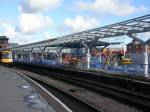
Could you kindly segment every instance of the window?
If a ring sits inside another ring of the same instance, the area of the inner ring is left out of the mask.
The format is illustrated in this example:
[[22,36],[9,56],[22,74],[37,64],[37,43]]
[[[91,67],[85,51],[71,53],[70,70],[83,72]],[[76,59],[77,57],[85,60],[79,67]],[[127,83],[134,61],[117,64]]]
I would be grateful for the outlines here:
[[3,55],[2,53],[2,58],[7,58],[5,59],[12,58],[12,55],[8,53],[4,53]]

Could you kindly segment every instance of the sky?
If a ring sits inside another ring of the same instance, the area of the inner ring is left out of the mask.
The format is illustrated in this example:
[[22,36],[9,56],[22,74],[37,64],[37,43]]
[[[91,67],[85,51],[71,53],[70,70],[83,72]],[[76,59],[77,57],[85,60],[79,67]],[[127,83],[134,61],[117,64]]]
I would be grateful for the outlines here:
[[[149,14],[150,8],[150,0],[94,0],[0,0],[0,35],[6,35],[9,39],[9,43],[14,43],[25,44],[39,41],[54,38],[60,36],[69,34],[85,30],[103,26],[122,21]],[[142,35],[150,39],[150,33]]]

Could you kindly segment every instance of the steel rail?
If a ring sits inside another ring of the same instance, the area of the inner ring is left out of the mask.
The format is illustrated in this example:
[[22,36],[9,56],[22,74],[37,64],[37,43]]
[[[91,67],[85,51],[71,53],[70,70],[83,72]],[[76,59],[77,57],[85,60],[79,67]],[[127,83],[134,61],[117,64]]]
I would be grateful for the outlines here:
[[[29,71],[37,73],[43,75],[55,78],[74,84],[81,86],[86,88],[97,92],[108,96],[116,99],[122,102],[124,102],[130,105],[132,105],[138,107],[139,107],[145,110],[150,109],[150,105],[149,104],[150,100],[150,96],[134,91],[130,90],[131,89],[127,90],[126,88],[117,87],[116,85],[110,85],[109,83],[105,83],[99,82],[96,80],[91,79],[91,80],[82,76],[76,77],[75,76],[73,73],[73,72],[70,71],[70,74],[67,70],[66,74],[65,71],[60,73],[59,72],[61,71],[54,71],[49,69],[45,67],[45,68],[40,66],[24,64],[26,65],[21,67],[23,68],[24,69],[29,70]],[[21,66],[19,64],[20,68]],[[88,78],[88,75],[87,76]]]

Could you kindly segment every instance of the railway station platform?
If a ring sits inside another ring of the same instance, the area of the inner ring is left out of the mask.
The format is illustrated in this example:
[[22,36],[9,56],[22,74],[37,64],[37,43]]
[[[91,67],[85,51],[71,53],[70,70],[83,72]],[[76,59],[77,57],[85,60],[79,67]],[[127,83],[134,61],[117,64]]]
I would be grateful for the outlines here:
[[3,66],[0,66],[0,112],[71,112],[71,110],[65,105],[55,97],[53,95],[49,96],[49,99],[51,99],[51,103],[49,104],[41,94],[39,94],[39,91],[28,82],[20,76],[14,71]]

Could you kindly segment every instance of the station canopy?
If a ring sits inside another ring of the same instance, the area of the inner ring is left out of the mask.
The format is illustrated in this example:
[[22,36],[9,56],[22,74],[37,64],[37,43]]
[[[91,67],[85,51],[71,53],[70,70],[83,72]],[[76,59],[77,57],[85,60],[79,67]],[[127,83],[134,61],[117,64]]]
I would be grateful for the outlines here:
[[138,33],[142,33],[150,31],[150,14],[147,15],[136,18],[121,22],[105,26],[88,30],[76,33],[63,36],[58,37],[56,38],[43,41],[33,43],[19,46],[11,48],[11,49],[15,51],[16,50],[28,49],[32,48],[43,47],[71,47],[69,48],[78,47],[83,47],[81,44],[81,42],[85,42],[87,44],[90,42],[94,42],[93,46],[94,45],[106,44],[110,44],[100,41],[104,38],[114,37],[117,36],[130,35]]
[[[83,48],[84,47],[82,43],[80,42],[82,41],[73,41],[75,42],[63,43],[59,44],[59,43],[54,45],[50,45],[47,47],[57,47],[70,48]],[[101,41],[97,41],[91,46],[93,47],[100,46],[104,46],[113,45],[120,44],[120,42],[105,42]],[[89,41],[85,41],[85,44],[88,45],[92,42]]]

